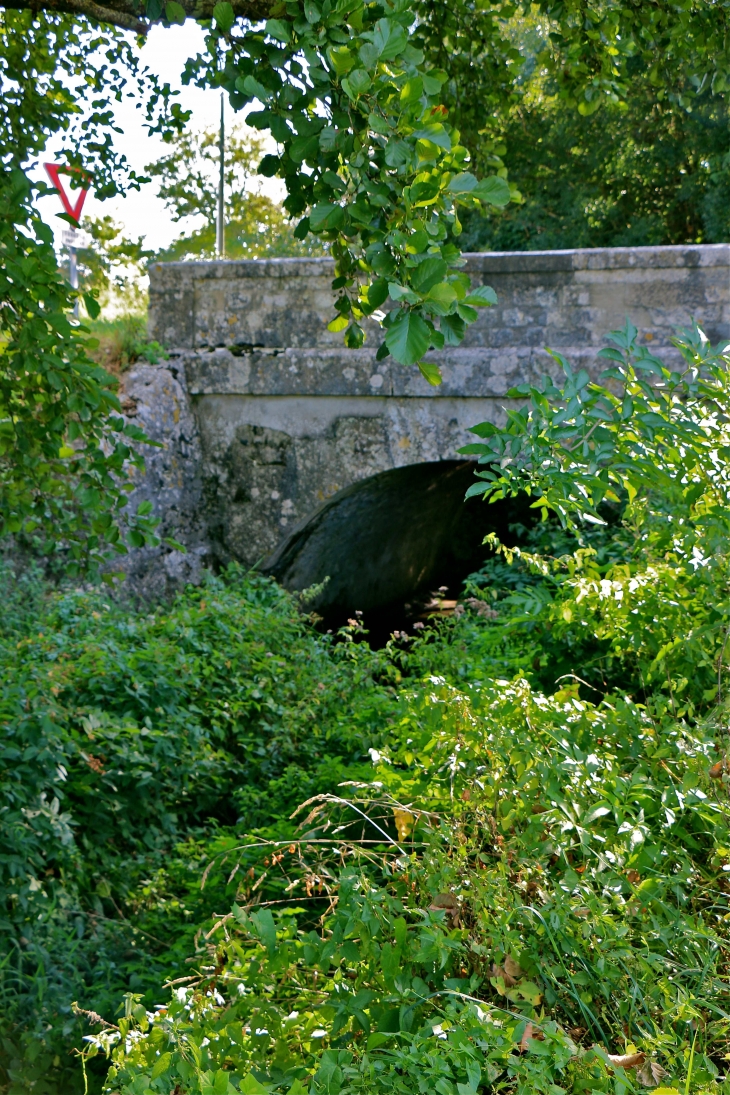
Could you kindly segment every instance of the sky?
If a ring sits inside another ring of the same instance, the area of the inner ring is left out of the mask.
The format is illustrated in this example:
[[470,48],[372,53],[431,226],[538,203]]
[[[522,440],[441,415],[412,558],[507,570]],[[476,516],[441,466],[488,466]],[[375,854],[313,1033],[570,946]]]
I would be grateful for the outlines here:
[[[194,21],[189,20],[182,26],[152,27],[142,50],[141,58],[161,79],[180,91],[179,102],[183,108],[192,110],[190,125],[196,129],[219,125],[220,109],[220,92],[212,89],[206,90],[181,83],[180,76],[186,60],[200,51],[204,43],[204,32]],[[83,212],[84,216],[110,215],[124,227],[126,236],[133,238],[144,236],[146,246],[156,250],[169,244],[182,232],[196,226],[193,221],[181,225],[172,221],[163,203],[156,195],[156,183],[152,182],[138,191],[130,191],[128,195],[100,202],[90,193],[87,197]],[[115,135],[115,143],[136,170],[142,172],[145,166],[168,151],[161,138],[149,135],[142,124],[141,115],[130,99],[117,106],[117,120],[122,133]],[[60,200],[54,196],[41,200],[41,214],[59,236],[65,225],[55,214],[62,210]],[[262,189],[278,200],[283,196],[276,180],[263,180]],[[230,105],[226,103],[226,124],[232,124],[234,117]],[[43,161],[53,161],[53,146],[49,145]]]

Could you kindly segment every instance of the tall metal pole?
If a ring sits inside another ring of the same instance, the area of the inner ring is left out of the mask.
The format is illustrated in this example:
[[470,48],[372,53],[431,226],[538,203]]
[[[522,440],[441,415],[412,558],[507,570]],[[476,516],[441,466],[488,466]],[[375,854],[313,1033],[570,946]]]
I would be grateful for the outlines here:
[[217,232],[217,254],[220,259],[225,258],[225,233],[224,210],[225,133],[224,122],[224,93],[221,92],[220,127],[219,152],[219,176],[218,199]]
[[[75,246],[69,246],[69,281],[72,289],[78,289],[79,284],[78,279],[77,252]],[[77,319],[79,314],[78,298],[74,305],[73,314]]]

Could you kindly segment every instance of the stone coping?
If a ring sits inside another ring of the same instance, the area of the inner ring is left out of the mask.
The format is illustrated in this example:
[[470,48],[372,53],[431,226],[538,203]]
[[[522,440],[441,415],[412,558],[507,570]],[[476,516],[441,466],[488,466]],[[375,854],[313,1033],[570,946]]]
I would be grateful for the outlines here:
[[[562,250],[464,253],[467,271],[478,273],[539,273],[557,271],[716,267],[730,266],[730,244],[712,244],[573,249]],[[328,258],[276,258],[270,259],[187,261],[153,264],[152,270],[183,274],[195,279],[324,277],[333,271],[333,261]]]

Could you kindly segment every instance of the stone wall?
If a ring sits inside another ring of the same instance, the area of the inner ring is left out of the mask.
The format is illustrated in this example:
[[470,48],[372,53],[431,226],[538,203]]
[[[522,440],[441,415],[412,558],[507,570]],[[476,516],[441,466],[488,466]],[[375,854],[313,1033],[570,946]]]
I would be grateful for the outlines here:
[[[385,469],[450,458],[470,438],[467,428],[484,419],[499,420],[509,387],[557,369],[544,347],[548,345],[593,371],[607,332],[631,318],[654,351],[670,355],[673,329],[696,318],[713,341],[730,337],[730,245],[693,246],[469,255],[466,264],[475,284],[491,284],[500,296],[497,307],[483,310],[461,347],[436,354],[445,382],[435,390],[413,369],[374,359],[382,334],[372,325],[364,349],[349,352],[325,326],[332,317],[332,264],[326,259],[156,264],[150,272],[150,335],[171,349],[167,365],[134,370],[126,384],[142,419],[168,440],[167,455],[152,458],[156,485],[141,487],[173,515],[179,537],[189,542],[195,559],[239,560],[249,566],[266,559],[290,532],[336,492]],[[182,563],[162,555],[155,565],[173,573]]]

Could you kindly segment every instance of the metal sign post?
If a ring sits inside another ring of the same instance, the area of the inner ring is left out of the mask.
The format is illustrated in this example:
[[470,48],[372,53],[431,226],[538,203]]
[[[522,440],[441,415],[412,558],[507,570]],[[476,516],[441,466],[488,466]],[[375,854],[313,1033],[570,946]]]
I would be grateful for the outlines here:
[[[78,284],[77,250],[91,247],[91,236],[86,232],[82,231],[77,227],[88,191],[88,185],[81,188],[76,203],[72,206],[59,175],[63,174],[87,178],[80,170],[57,164],[44,164],[45,169],[59,195],[66,215],[74,222],[76,226],[65,230],[61,235],[62,244],[68,248],[69,256],[69,281],[72,289],[77,290]],[[79,307],[77,299],[73,311],[74,316],[78,319]]]
[[[69,258],[69,281],[72,289],[79,289],[77,260],[77,251],[81,249],[88,249],[92,244],[92,238],[86,231],[70,228],[64,230],[61,235],[62,245],[68,248]],[[74,305],[73,315],[78,318],[79,310],[78,299]]]
[[225,258],[225,232],[224,209],[225,163],[225,139],[224,116],[224,92],[221,93],[219,148],[219,177],[217,223],[217,254],[220,259]]

